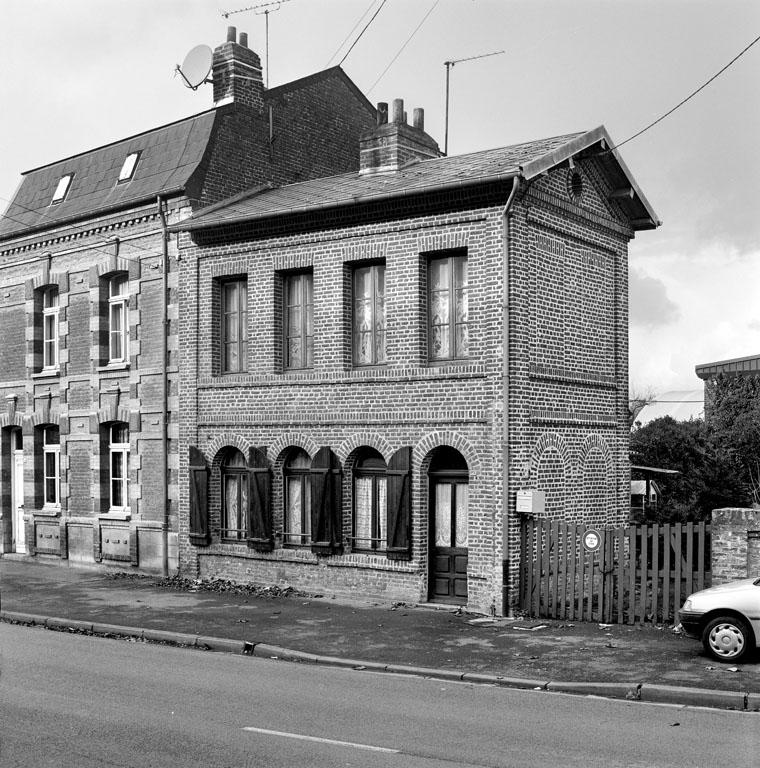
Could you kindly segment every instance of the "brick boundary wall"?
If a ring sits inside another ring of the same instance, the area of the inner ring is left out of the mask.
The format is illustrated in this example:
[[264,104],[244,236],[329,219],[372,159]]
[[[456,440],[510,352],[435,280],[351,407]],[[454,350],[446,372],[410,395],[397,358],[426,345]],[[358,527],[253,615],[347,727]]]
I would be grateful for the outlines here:
[[760,509],[740,508],[723,508],[712,511],[712,540],[711,561],[713,586],[738,579],[760,576]]

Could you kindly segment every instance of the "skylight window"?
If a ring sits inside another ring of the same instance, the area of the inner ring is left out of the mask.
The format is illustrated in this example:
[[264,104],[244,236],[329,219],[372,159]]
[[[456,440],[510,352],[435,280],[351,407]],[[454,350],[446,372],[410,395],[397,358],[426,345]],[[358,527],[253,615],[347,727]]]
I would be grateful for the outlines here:
[[127,155],[122,167],[118,179],[118,183],[132,179],[140,153],[138,152],[134,152]]
[[72,174],[68,174],[60,178],[56,188],[51,203],[59,203],[64,199],[69,189],[73,176],[73,172]]

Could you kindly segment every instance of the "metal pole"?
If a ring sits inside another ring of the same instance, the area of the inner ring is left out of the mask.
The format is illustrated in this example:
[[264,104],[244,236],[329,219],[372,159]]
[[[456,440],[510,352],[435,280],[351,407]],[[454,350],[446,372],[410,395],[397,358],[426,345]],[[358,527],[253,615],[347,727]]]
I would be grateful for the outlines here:
[[449,98],[450,68],[453,62],[449,61],[444,62],[446,69],[446,85],[445,108],[445,128],[444,151],[444,155],[447,156],[448,152],[448,136],[449,114]]

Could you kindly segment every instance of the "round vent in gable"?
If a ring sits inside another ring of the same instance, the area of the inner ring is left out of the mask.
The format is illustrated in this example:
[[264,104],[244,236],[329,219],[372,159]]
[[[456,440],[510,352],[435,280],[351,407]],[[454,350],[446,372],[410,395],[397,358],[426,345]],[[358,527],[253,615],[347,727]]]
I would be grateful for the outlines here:
[[584,189],[583,179],[580,173],[574,169],[570,169],[567,178],[567,189],[570,199],[575,202],[579,202],[582,197]]

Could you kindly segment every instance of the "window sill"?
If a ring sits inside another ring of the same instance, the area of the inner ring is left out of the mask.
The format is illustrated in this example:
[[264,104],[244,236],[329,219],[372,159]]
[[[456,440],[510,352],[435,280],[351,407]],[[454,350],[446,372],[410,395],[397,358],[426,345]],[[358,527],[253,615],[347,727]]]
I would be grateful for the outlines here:
[[60,370],[59,366],[54,368],[44,369],[31,375],[31,379],[36,379],[55,378],[60,377]]
[[449,358],[445,359],[429,359],[427,365],[432,368],[437,368],[450,366],[455,367],[467,365],[472,362],[471,358]]
[[44,505],[41,509],[36,511],[36,515],[41,516],[52,517],[56,517],[60,516],[61,510],[60,505]]
[[130,366],[129,362],[113,362],[103,366],[99,366],[97,369],[98,372],[104,372],[115,371],[128,370]]
[[98,515],[98,519],[106,521],[110,520],[117,521],[129,521],[131,518],[131,513],[128,509],[123,511],[110,511],[106,513]]

